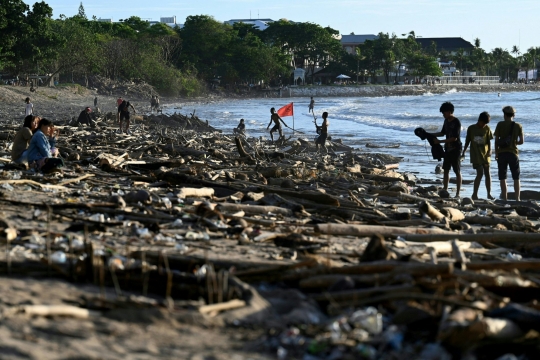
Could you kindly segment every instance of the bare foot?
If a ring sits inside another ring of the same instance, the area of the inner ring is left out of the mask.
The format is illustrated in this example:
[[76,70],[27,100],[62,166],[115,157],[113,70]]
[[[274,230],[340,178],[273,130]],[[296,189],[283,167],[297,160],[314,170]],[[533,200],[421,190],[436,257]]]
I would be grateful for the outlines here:
[[487,194],[489,195],[487,196],[489,200],[495,200],[495,199],[491,194]]
[[471,197],[472,200],[478,200],[478,196],[473,194]]

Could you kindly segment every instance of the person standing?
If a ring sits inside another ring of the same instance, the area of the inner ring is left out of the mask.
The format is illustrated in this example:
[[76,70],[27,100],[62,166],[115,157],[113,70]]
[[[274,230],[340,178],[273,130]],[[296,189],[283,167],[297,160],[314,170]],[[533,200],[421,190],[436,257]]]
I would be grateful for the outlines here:
[[316,147],[318,153],[320,150],[320,146],[325,150],[326,154],[328,154],[328,150],[326,146],[326,141],[328,137],[328,129],[329,125],[328,116],[328,112],[323,112],[322,116],[323,120],[323,122],[320,127],[317,125],[316,120],[314,120],[316,128],[316,130],[319,135],[317,138],[316,143]]
[[517,146],[524,144],[524,137],[522,125],[514,121],[516,110],[511,106],[507,106],[502,109],[504,117],[504,121],[499,122],[496,127],[494,134],[495,140],[495,155],[498,165],[498,174],[500,182],[501,192],[501,199],[507,201],[507,185],[506,181],[508,168],[509,166],[514,182],[515,201],[520,201],[520,167]]
[[281,122],[286,126],[288,126],[286,124],[276,112],[274,107],[270,108],[271,113],[271,117],[270,122],[267,127],[267,131],[269,129],[270,125],[275,124],[271,130],[270,131],[270,135],[273,143],[274,140],[273,133],[273,132],[278,131],[278,132],[280,136],[278,140],[282,138],[283,136],[283,132],[280,121]]
[[120,118],[120,124],[119,129],[121,134],[123,132],[122,127],[124,119],[126,124],[125,129],[125,133],[127,134],[131,134],[131,131],[129,130],[130,122],[130,107],[131,107],[135,114],[136,112],[133,106],[130,102],[126,102],[125,99],[121,105]]
[[155,97],[153,94],[150,101],[151,111],[152,113],[154,109],[156,106],[156,102]]
[[94,101],[94,107],[97,108],[98,104],[98,100],[97,96],[95,96]]
[[30,101],[30,99],[28,96],[25,100],[25,117],[31,115],[33,115],[33,105]]
[[435,144],[445,143],[445,154],[443,162],[443,169],[444,173],[443,180],[443,189],[448,191],[450,169],[452,168],[456,176],[457,188],[456,193],[456,197],[459,197],[461,188],[462,178],[460,168],[460,157],[462,144],[460,139],[461,129],[461,122],[453,115],[454,111],[454,105],[450,102],[446,102],[441,105],[440,110],[445,120],[441,131],[437,133],[432,133],[433,136],[439,137],[445,135],[445,140],[434,139]]
[[470,143],[470,161],[477,174],[474,183],[474,190],[471,198],[474,200],[478,200],[478,192],[481,180],[485,173],[485,182],[488,200],[489,199],[493,200],[494,198],[491,194],[491,176],[490,172],[491,142],[493,135],[489,126],[488,125],[490,121],[490,114],[487,112],[482,112],[479,116],[477,123],[468,127],[464,148],[462,154],[463,158]]
[[315,102],[312,96],[310,102],[310,103],[308,107],[308,114],[309,112],[313,113],[314,105]]
[[123,104],[124,100],[120,96],[117,100],[117,122],[120,122],[120,118],[121,106]]

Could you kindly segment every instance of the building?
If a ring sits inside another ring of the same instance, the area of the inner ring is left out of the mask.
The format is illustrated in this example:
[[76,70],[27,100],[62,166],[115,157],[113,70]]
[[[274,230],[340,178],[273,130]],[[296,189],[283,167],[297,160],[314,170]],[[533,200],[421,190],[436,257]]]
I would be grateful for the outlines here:
[[254,25],[255,28],[262,31],[268,28],[269,24],[275,21],[271,19],[231,19],[233,20],[225,21],[224,23],[232,26],[236,23],[242,23]]
[[349,35],[341,35],[340,41],[345,51],[350,54],[356,54],[356,48],[363,43],[368,40],[372,41],[378,38],[378,36],[370,34],[368,35],[356,35],[353,34]]
[[463,49],[466,56],[470,55],[475,47],[474,45],[460,37],[436,38],[425,38],[417,37],[416,40],[424,49],[431,47],[433,42],[435,43],[437,52],[445,51],[455,56],[460,49]]

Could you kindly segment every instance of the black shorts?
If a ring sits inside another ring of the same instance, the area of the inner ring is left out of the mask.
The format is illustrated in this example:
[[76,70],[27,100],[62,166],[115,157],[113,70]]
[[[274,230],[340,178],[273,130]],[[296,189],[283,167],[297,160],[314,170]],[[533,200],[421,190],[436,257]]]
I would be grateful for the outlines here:
[[128,112],[121,112],[120,115],[120,121],[125,120],[129,121],[130,119],[130,113]]
[[503,152],[498,154],[498,160],[497,158],[498,167],[498,172],[499,180],[507,180],[507,170],[509,165],[513,180],[519,180],[520,176],[520,167],[519,160],[518,156],[512,153],[508,152]]
[[327,134],[323,135],[319,135],[316,140],[316,144],[323,145],[323,147],[326,143],[327,138]]
[[279,125],[275,125],[270,131],[272,134],[274,131],[278,131],[281,136],[282,134],[282,127]]
[[445,151],[445,156],[443,162],[443,170],[448,171],[449,171],[451,167],[455,173],[460,173],[460,153],[458,149],[454,149],[454,150],[446,152]]

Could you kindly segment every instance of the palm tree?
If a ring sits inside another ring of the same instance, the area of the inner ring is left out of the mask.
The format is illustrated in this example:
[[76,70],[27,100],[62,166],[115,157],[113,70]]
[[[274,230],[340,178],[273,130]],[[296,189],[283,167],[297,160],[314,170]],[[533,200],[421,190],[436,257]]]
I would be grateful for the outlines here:
[[513,53],[515,58],[516,57],[521,53],[519,47],[515,45],[514,44],[511,51],[512,55]]
[[499,77],[501,77],[502,65],[502,63],[505,57],[505,52],[507,52],[508,51],[501,49],[503,48],[496,48],[492,50],[492,56],[495,62],[497,62],[499,66],[498,73]]

